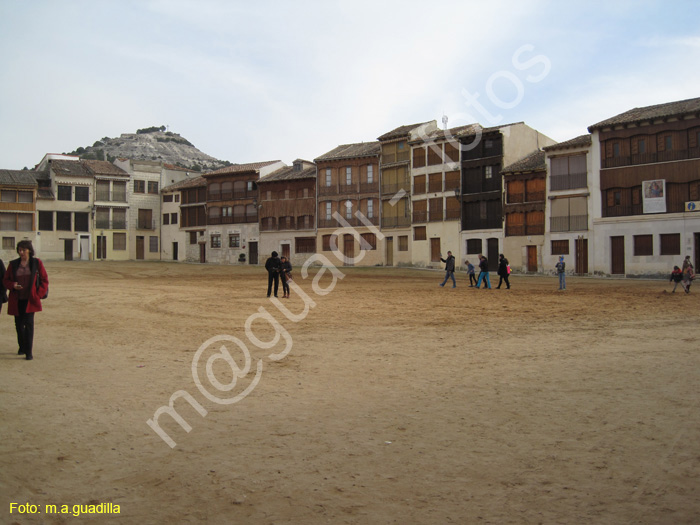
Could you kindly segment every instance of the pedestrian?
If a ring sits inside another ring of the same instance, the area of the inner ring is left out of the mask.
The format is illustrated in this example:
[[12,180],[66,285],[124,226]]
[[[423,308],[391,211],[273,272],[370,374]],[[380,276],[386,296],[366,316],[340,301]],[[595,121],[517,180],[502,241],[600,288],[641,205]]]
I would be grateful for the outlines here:
[[[678,266],[674,266],[674,268],[670,276],[670,282],[674,282],[674,286],[672,292],[675,293],[678,284],[682,282],[683,276],[682,270]],[[682,285],[682,286],[685,291],[685,286]]]
[[465,264],[467,265],[467,272],[469,277],[469,281],[470,283],[469,287],[473,287],[475,286],[477,282],[475,274],[475,268],[473,264],[471,264],[469,260],[465,260]]
[[684,261],[684,268],[682,271],[682,285],[686,293],[690,293],[690,288],[692,281],[695,277],[694,268],[688,257],[686,258],[687,266]]
[[499,259],[499,266],[497,272],[499,276],[499,283],[496,289],[500,289],[503,282],[505,282],[507,289],[510,289],[509,276],[510,268],[508,259],[505,258],[503,254],[500,254]]
[[281,263],[280,270],[280,277],[282,281],[283,291],[283,298],[289,298],[290,294],[290,290],[288,282],[292,280],[291,272],[292,268],[291,263],[286,257],[282,256],[280,259]]
[[488,266],[488,258],[479,253],[480,262],[479,263],[480,273],[478,277],[476,288],[479,289],[482,282],[484,282],[484,289],[491,289],[489,273]]
[[456,288],[456,281],[454,276],[455,266],[455,257],[453,256],[451,251],[447,251],[447,259],[440,258],[441,261],[445,263],[445,276],[444,280],[440,285],[442,288],[450,277],[453,283],[453,287],[451,288]]
[[41,260],[35,257],[35,253],[31,241],[24,240],[17,243],[17,251],[19,258],[10,262],[8,267],[4,274],[3,286],[10,291],[8,303],[8,314],[15,316],[15,325],[19,347],[18,355],[25,355],[26,360],[33,360],[34,314],[42,310],[41,299],[47,296],[49,283],[47,273]]
[[7,291],[3,283],[6,270],[6,268],[3,261],[0,258],[0,275],[3,277],[0,280],[0,312],[3,304],[8,302]]
[[273,251],[265,263],[265,267],[268,273],[268,282],[267,297],[270,298],[274,281],[274,296],[278,298],[279,279],[279,275],[281,263],[277,252]]
[[559,257],[559,261],[555,266],[557,272],[559,277],[559,290],[566,290],[565,275],[565,264],[564,257],[563,255]]

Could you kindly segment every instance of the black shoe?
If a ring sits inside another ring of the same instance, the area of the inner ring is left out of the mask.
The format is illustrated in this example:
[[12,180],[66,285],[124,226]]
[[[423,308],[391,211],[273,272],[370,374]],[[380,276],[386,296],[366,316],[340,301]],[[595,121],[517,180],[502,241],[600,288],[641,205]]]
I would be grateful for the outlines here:
[[18,349],[18,350],[17,354],[20,355],[25,355],[25,351],[21,350],[23,349]]
[[26,355],[26,360],[32,360],[33,358],[33,356],[31,355]]

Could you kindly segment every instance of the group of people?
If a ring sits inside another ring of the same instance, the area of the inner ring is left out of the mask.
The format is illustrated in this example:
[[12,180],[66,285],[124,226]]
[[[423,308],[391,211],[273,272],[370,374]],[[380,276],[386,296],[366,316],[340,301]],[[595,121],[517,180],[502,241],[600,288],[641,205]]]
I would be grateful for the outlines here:
[[[480,288],[483,281],[484,289],[491,289],[488,264],[488,259],[482,254],[478,254],[479,262],[478,264],[480,272],[477,280],[475,273],[475,266],[468,260],[465,261],[470,282],[470,287]],[[508,259],[502,254],[500,254],[497,272],[499,276],[499,282],[497,288],[499,290],[504,282],[508,290],[510,288],[509,276],[511,271]],[[452,288],[456,288],[456,281],[454,276],[455,266],[455,259],[451,251],[447,251],[447,259],[440,258],[441,261],[445,263],[445,277],[440,286],[443,287],[451,277],[453,284]]]
[[279,282],[281,277],[283,290],[283,298],[289,298],[290,294],[289,281],[292,281],[292,266],[290,261],[285,256],[279,257],[277,252],[273,251],[265,263],[265,267],[268,273],[268,282],[267,297],[269,298],[273,290],[274,283],[274,297],[278,297]]
[[[34,318],[34,314],[42,310],[41,299],[47,297],[49,283],[47,273],[41,260],[35,257],[35,253],[31,241],[23,240],[18,243],[16,249],[19,257],[11,261],[6,269],[2,260],[0,260],[0,267],[3,277],[0,287],[0,310],[3,303],[8,303],[8,314],[14,316],[18,343],[18,355],[24,355],[26,360],[33,360]],[[7,293],[9,289],[9,298]]]
[[672,292],[674,294],[679,283],[680,283],[683,289],[686,293],[690,293],[690,287],[695,277],[694,267],[690,260],[690,256],[686,256],[681,268],[675,265],[670,277],[670,282],[675,282]]

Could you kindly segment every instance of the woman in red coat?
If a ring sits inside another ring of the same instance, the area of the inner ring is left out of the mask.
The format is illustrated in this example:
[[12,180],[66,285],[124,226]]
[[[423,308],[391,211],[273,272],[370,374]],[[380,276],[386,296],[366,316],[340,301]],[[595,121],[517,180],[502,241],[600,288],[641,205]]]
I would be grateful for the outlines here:
[[47,274],[42,261],[34,257],[34,251],[31,241],[24,240],[17,243],[17,252],[20,257],[10,262],[4,276],[3,283],[4,287],[10,290],[8,305],[8,314],[15,316],[15,324],[19,346],[18,355],[26,355],[26,360],[33,360],[34,313],[42,310],[41,299],[47,296],[49,283]]

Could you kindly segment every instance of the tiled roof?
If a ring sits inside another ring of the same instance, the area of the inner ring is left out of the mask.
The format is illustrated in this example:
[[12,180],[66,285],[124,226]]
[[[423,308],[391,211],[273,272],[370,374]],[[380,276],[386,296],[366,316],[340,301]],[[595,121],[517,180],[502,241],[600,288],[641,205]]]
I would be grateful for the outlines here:
[[35,176],[34,177],[35,172],[27,170],[0,170],[0,184],[7,185],[28,186],[37,187],[37,182]]
[[270,182],[290,180],[296,180],[312,178],[316,178],[316,168],[315,166],[297,171],[294,170],[294,166],[288,166],[279,169],[256,181],[258,185]]
[[84,164],[93,175],[101,175],[116,176],[129,177],[128,173],[110,162],[97,160],[81,160],[80,162]]
[[161,193],[165,192],[176,191],[180,191],[180,190],[198,187],[206,187],[206,181],[203,176],[199,176],[191,179],[186,179],[173,184],[166,187],[162,188]]
[[428,141],[438,141],[453,138],[458,138],[464,136],[468,136],[476,134],[479,130],[483,129],[479,123],[476,123],[452,128],[446,130],[438,129],[429,133],[423,138],[416,139],[410,142],[412,144],[417,144]]
[[508,166],[501,170],[502,174],[509,173],[537,171],[542,171],[546,170],[545,153],[543,150],[538,150]]
[[566,141],[549,146],[544,147],[543,150],[546,152],[553,150],[572,148],[585,147],[591,146],[592,143],[590,134],[585,134]]
[[690,114],[700,115],[700,98],[694,98],[685,100],[632,109],[628,111],[590,126],[587,128],[591,132],[597,129],[618,125],[645,122],[651,120],[663,118],[684,116]]
[[401,126],[391,131],[380,136],[377,140],[384,141],[407,136],[411,133],[410,132],[421,126],[429,124],[431,122],[425,122],[414,124]]
[[86,177],[93,177],[92,173],[88,171],[87,166],[84,162],[76,161],[69,161],[56,159],[51,161],[51,167],[56,175]]
[[40,199],[54,200],[54,195],[53,191],[49,188],[39,188],[37,191],[37,198]]
[[372,142],[366,142],[341,145],[315,159],[316,162],[343,159],[379,156],[381,149],[380,143],[377,140]]
[[181,171],[186,172],[190,172],[194,170],[175,165],[171,164],[163,163],[163,167],[169,170]]
[[243,164],[236,164],[210,172],[203,174],[204,178],[211,175],[221,175],[226,174],[239,173],[251,171],[257,171],[267,166],[280,162],[279,160],[274,160],[272,161],[268,161],[251,163]]

